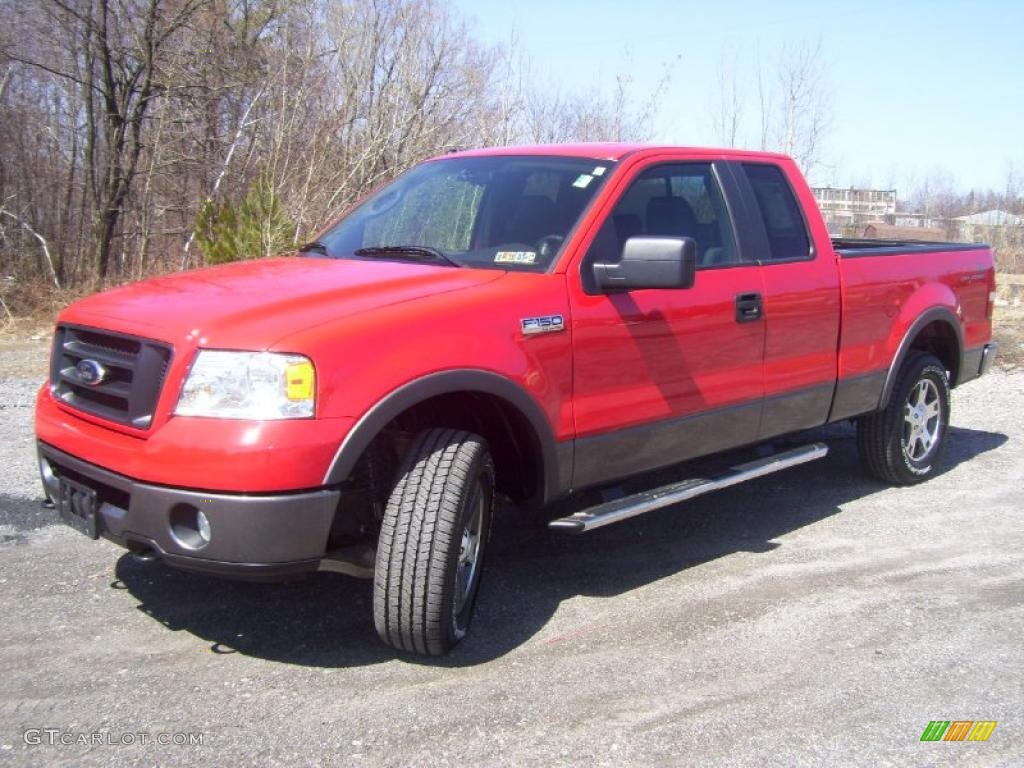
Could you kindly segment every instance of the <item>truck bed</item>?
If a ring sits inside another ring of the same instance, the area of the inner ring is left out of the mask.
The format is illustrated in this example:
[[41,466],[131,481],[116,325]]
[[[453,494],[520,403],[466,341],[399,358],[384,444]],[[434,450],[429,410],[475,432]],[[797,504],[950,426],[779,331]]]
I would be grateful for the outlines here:
[[[938,309],[948,310],[957,328],[955,346],[962,356],[960,364],[950,363],[953,386],[977,375],[983,347],[991,340],[991,321],[988,313],[992,278],[992,257],[990,247],[984,244],[836,238],[831,241],[841,259],[839,264],[843,291],[839,366],[839,380],[876,381],[887,376],[905,336],[919,319]],[[862,258],[870,256],[889,256],[893,258]]]
[[843,258],[853,258],[901,254],[958,251],[984,249],[989,247],[982,243],[970,243],[944,242],[917,240],[895,240],[856,238],[831,238],[833,249]]

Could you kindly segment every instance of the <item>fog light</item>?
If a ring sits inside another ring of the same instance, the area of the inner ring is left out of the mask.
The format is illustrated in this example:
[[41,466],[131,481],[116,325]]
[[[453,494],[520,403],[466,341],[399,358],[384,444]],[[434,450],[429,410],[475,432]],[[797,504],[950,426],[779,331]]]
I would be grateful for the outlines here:
[[197,510],[197,514],[196,518],[197,524],[197,531],[204,543],[208,543],[212,538],[210,522],[202,510]]
[[173,506],[169,513],[169,524],[170,532],[177,543],[186,549],[197,550],[206,546],[210,541],[212,533],[212,527],[206,515],[195,506],[187,503],[179,503]]

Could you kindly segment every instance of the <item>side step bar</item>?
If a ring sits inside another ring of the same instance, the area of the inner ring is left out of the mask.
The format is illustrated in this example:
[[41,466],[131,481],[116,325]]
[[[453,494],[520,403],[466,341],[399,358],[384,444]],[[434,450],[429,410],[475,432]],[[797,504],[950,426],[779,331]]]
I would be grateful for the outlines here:
[[609,501],[565,517],[553,520],[547,525],[550,529],[570,533],[581,533],[690,499],[717,490],[725,488],[824,457],[828,452],[828,447],[822,443],[815,443],[735,466],[714,478],[693,478],[639,493],[635,495]]

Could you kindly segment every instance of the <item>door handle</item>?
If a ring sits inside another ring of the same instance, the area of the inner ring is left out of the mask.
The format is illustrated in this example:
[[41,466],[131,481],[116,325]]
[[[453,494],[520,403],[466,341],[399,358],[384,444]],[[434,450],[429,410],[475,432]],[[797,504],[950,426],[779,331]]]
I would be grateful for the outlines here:
[[761,318],[763,313],[763,299],[761,294],[756,292],[738,294],[735,299],[736,307],[736,321],[741,323],[755,321]]

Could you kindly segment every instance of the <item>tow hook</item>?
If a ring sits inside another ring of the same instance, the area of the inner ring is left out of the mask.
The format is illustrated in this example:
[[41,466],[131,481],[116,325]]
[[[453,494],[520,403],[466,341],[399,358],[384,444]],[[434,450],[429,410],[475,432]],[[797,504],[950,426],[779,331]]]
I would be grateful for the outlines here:
[[157,558],[156,554],[152,548],[147,548],[136,551],[131,551],[131,556],[134,561],[141,563],[153,563]]

